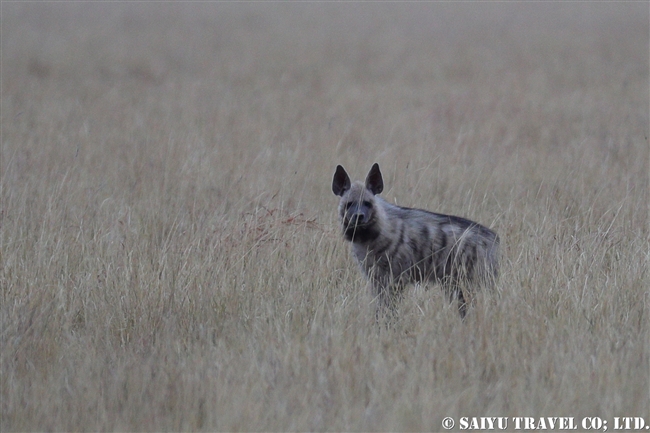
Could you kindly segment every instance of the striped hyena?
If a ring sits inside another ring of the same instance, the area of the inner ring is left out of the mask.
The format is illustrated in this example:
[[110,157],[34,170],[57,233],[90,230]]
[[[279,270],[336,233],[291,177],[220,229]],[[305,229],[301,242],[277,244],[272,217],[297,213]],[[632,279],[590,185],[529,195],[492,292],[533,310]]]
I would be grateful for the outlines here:
[[344,237],[351,242],[354,255],[362,270],[367,277],[373,295],[378,301],[378,314],[384,306],[393,309],[406,284],[429,281],[441,283],[452,299],[458,299],[460,316],[465,317],[466,305],[463,290],[483,286],[492,287],[498,274],[499,238],[495,232],[475,222],[459,217],[434,213],[425,210],[402,207],[390,204],[378,196],[383,191],[383,177],[376,162],[366,177],[365,184],[361,182],[352,183],[343,166],[337,166],[333,179],[332,189],[334,194],[341,197],[339,207],[339,217]]

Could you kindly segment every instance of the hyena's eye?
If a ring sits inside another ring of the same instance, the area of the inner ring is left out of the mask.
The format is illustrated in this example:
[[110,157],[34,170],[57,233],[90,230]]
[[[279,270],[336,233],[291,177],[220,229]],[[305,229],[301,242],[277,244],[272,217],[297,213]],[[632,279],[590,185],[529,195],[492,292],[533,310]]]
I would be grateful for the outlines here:
[[345,205],[345,210],[347,210],[351,207],[353,203],[351,202],[347,202]]
[[364,201],[363,204],[363,206],[368,208],[372,208],[372,203],[368,201]]

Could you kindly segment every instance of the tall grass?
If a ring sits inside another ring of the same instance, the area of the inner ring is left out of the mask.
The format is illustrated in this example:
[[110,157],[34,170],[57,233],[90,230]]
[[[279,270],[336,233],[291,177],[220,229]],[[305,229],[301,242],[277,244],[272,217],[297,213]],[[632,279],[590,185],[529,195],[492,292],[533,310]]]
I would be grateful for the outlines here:
[[[444,416],[600,416],[643,416],[650,422],[648,169],[649,27],[647,5],[636,3],[511,4],[192,4],[2,3],[2,29],[0,269],[1,430],[439,430]],[[495,229],[502,237],[503,261],[497,292],[481,293],[464,323],[437,287],[411,287],[392,329],[376,326],[369,294],[336,225],[336,199],[329,190],[335,165],[341,163],[358,178],[375,162],[383,167],[388,201],[469,217]]]

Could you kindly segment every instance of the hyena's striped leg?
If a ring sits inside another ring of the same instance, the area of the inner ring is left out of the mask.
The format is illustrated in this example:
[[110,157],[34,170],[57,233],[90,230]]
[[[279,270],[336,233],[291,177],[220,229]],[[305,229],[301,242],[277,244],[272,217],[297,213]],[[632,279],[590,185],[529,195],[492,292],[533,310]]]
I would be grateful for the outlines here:
[[372,295],[376,304],[376,320],[379,321],[381,317],[386,316],[391,320],[396,316],[396,312],[397,306],[401,298],[402,291],[400,287],[385,281],[374,280],[369,283]]
[[457,293],[458,305],[458,309],[461,319],[464,319],[467,312],[468,306],[468,305],[463,294],[463,290],[459,287],[456,292]]
[[444,285],[444,288],[448,295],[451,302],[457,301],[459,314],[462,320],[465,318],[468,308],[468,303],[466,300],[462,287],[460,283],[453,282],[449,282]]

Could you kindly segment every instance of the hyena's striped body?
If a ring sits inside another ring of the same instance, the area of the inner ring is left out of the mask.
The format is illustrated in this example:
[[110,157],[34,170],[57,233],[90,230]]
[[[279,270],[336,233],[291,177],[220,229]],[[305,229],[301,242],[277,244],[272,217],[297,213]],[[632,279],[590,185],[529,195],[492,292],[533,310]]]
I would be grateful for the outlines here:
[[459,313],[464,317],[466,306],[462,288],[468,289],[493,285],[498,273],[498,259],[499,239],[497,234],[484,226],[463,218],[393,205],[377,196],[383,189],[383,181],[379,167],[375,163],[364,182],[351,182],[342,166],[337,167],[332,186],[333,192],[340,197],[339,216],[345,238],[352,243],[354,256],[369,280],[372,292],[378,301],[378,308],[394,306],[395,298],[399,297],[405,285],[410,283],[427,282],[441,283],[451,296],[459,299]]

